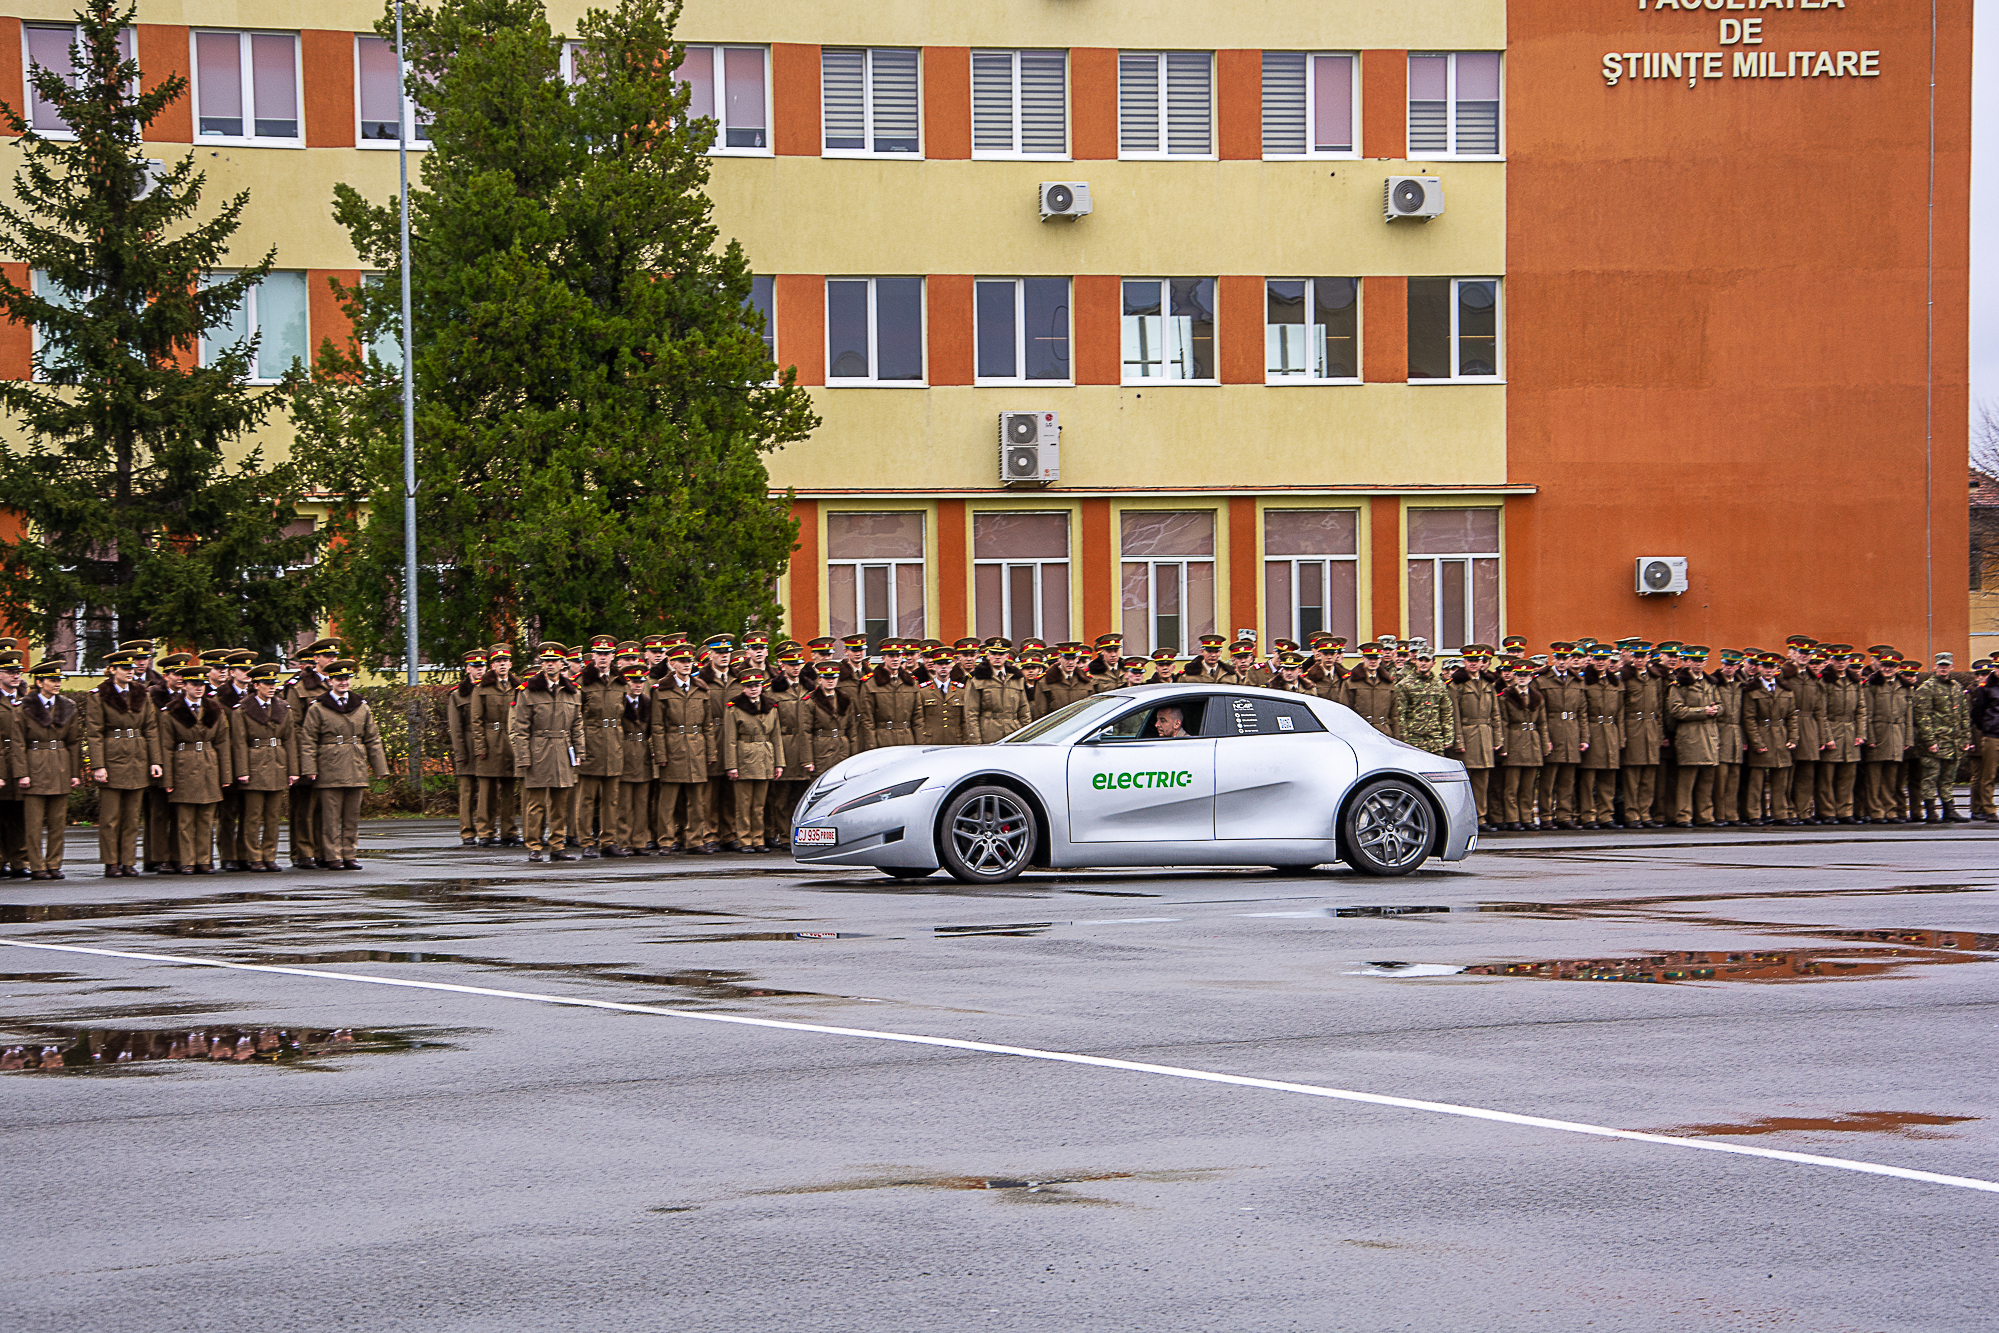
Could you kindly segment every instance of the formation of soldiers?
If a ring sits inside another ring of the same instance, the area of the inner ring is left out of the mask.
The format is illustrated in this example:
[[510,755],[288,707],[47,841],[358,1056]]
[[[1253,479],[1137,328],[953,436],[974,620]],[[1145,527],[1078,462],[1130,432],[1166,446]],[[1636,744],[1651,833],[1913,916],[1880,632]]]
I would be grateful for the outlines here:
[[105,878],[151,873],[276,872],[280,823],[289,823],[293,867],[355,870],[361,797],[372,777],[388,773],[387,759],[369,706],[352,688],[356,664],[341,657],[337,641],[323,639],[304,650],[305,666],[286,680],[284,668],[244,649],[156,655],[152,641],[126,641],[104,660],[105,681],[77,698],[61,693],[64,664],[50,659],[26,668],[12,640],[0,639],[0,852],[9,878],[63,879],[64,836],[70,793],[87,780],[97,789],[99,854]]
[[[1202,636],[1196,656],[1126,656],[1116,633],[1083,644],[997,638],[869,643],[865,636],[777,642],[756,632],[692,642],[684,635],[537,646],[531,673],[517,678],[508,645],[468,652],[445,704],[463,846],[526,846],[530,861],[786,848],[792,811],[815,776],[854,753],[883,746],[989,744],[1063,706],[1116,687],[1162,682],[1237,683],[1316,695],[1346,705],[1380,731],[1467,765],[1482,830],[1597,829],[1824,823],[1962,822],[1953,785],[1970,779],[1973,820],[1992,820],[1999,763],[1999,673],[1985,660],[1960,673],[1945,652],[1926,669],[1886,644],[1860,649],[1792,635],[1782,652],[1583,638],[1532,655],[1519,637],[1438,659],[1421,639],[1275,641],[1264,656],[1253,641]],[[330,638],[309,646],[295,675],[244,650],[155,656],[151,642],[124,643],[105,663],[106,680],[75,703],[54,660],[29,668],[0,640],[0,850],[10,877],[60,878],[68,793],[87,779],[96,785],[103,874],[277,871],[278,824],[288,824],[292,867],[355,869],[360,795],[388,766],[369,706],[351,689],[355,668]]]

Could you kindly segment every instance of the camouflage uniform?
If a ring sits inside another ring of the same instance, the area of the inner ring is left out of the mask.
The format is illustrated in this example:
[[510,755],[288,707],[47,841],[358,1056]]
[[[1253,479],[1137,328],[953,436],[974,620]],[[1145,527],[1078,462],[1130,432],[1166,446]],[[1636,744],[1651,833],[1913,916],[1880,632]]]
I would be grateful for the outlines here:
[[1397,681],[1394,687],[1394,734],[1407,743],[1429,752],[1441,755],[1456,742],[1455,708],[1451,693],[1435,670],[1426,675],[1410,672]]
[[1970,739],[1968,697],[1962,686],[1948,677],[1932,675],[1916,688],[1911,701],[1918,769],[1920,776],[1920,795],[1927,816],[1931,802],[1941,802],[1945,818],[1955,814],[1951,784],[1955,777],[1958,761]]

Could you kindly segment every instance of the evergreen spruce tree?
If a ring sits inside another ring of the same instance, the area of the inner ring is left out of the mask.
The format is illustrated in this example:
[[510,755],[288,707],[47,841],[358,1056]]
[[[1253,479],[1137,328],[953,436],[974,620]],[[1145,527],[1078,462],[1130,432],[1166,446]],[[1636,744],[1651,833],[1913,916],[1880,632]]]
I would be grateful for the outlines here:
[[[679,8],[642,0],[587,14],[576,37],[576,82],[564,78],[563,49],[538,0],[444,0],[436,9],[404,11],[413,96],[431,138],[411,204],[421,621],[426,658],[516,632],[572,643],[596,631],[627,637],[673,625],[718,629],[779,623],[773,588],[796,539],[786,499],[771,497],[763,453],[816,427],[807,396],[771,363],[741,246],[720,244],[705,189],[714,122],[689,119],[690,91],[672,76],[684,52],[671,33]],[[335,204],[360,256],[386,278],[342,291],[357,331],[348,346],[325,345],[296,411],[315,476],[340,479],[352,516],[332,559],[352,610],[341,623],[357,642],[393,655],[399,642],[403,550],[397,201],[373,204],[343,184]]]
[[0,275],[0,315],[37,330],[34,379],[0,382],[0,404],[26,436],[0,448],[0,506],[26,521],[26,530],[0,542],[0,617],[46,642],[80,606],[102,624],[115,615],[118,635],[160,637],[176,644],[277,646],[316,623],[316,536],[286,535],[302,492],[295,468],[266,466],[259,450],[238,445],[284,402],[280,391],[248,385],[256,350],[254,337],[212,350],[207,365],[197,365],[202,335],[226,324],[273,263],[271,253],[222,281],[204,277],[225,262],[248,195],[240,192],[207,221],[197,221],[204,181],[190,154],[158,174],[148,172],[142,130],[188,89],[180,75],[140,92],[138,66],[120,52],[120,32],[134,20],[131,7],[94,0],[79,14],[74,78],[35,66],[31,85],[74,132],[61,139],[36,134],[13,107],[0,102],[0,116],[18,135],[23,158],[11,201],[0,201],[0,250],[39,274],[26,290]]

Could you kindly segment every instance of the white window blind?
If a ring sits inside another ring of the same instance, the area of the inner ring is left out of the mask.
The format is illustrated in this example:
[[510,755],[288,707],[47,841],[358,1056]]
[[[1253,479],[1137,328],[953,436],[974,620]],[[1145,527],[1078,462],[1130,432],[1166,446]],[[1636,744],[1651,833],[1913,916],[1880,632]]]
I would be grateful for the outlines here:
[[918,54],[915,50],[826,48],[822,52],[822,98],[823,142],[825,151],[915,155],[919,151]]
[[1212,52],[1121,53],[1119,69],[1120,155],[1206,156],[1212,152]]
[[1500,55],[1496,52],[1414,54],[1409,57],[1409,152],[1412,157],[1491,157],[1500,154]]
[[973,53],[973,149],[979,155],[1065,156],[1067,152],[1066,87],[1066,53],[1058,51],[981,51]]

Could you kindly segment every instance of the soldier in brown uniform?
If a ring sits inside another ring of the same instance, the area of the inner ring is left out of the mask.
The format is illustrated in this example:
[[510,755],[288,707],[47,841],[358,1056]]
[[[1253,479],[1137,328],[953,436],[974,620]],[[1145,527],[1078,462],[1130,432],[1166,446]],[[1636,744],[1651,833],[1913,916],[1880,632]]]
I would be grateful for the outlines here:
[[1093,693],[1117,687],[1121,682],[1124,670],[1123,666],[1122,635],[1111,633],[1097,636],[1093,641],[1094,654],[1086,664],[1086,671],[1093,679]]
[[1231,664],[1223,661],[1223,651],[1227,643],[1223,636],[1216,634],[1199,635],[1196,655],[1185,669],[1184,676],[1189,682],[1210,683],[1241,683],[1238,675]]
[[1582,671],[1584,742],[1578,780],[1580,823],[1583,828],[1592,830],[1613,828],[1616,823],[1616,798],[1623,743],[1623,685],[1613,647],[1595,644],[1588,652],[1588,663]]
[[717,820],[724,817],[711,806],[708,778],[710,749],[720,750],[714,715],[719,709],[710,690],[693,671],[695,653],[684,643],[667,649],[667,674],[653,685],[653,758],[658,780],[658,802],[651,825],[661,854],[681,849],[693,854],[712,854],[719,849],[716,832]]
[[25,753],[19,729],[18,708],[25,698],[24,664],[20,654],[12,649],[13,639],[0,639],[7,647],[0,651],[0,878],[29,879],[24,798],[15,778],[25,770]]
[[722,762],[731,790],[733,836],[728,849],[753,854],[769,850],[765,844],[765,809],[771,782],[781,779],[785,770],[784,736],[774,705],[763,696],[765,677],[746,672],[739,684],[739,692],[726,701],[720,723]]
[[605,634],[591,639],[589,661],[580,668],[575,683],[586,745],[578,755],[576,817],[571,828],[585,859],[595,859],[617,844],[617,807],[624,752],[621,734],[624,710],[624,684],[612,668],[617,640]]
[[1874,651],[1879,668],[1869,677],[1866,689],[1869,725],[1865,746],[1866,792],[1869,818],[1876,823],[1905,823],[1904,766],[1906,752],[1913,742],[1912,693],[1914,671],[1901,671],[1906,665],[1890,649]]
[[[920,705],[915,678],[901,669],[902,656],[899,641],[889,640],[882,644],[882,661],[853,695],[861,750],[915,744],[914,730]],[[970,705],[968,700],[967,739],[973,741]]]
[[842,655],[837,668],[838,688],[853,702],[857,702],[862,684],[868,679],[871,670],[867,660],[869,644],[866,634],[851,634],[841,638]]
[[488,667],[468,700],[471,745],[478,782],[478,798],[475,813],[475,831],[480,846],[519,846],[518,797],[512,748],[506,736],[511,706],[517,685],[512,673],[512,651],[506,645],[494,645],[488,652]]
[[231,745],[236,788],[242,793],[242,834],[246,848],[245,869],[265,874],[280,871],[276,861],[280,823],[288,802],[288,793],[299,777],[298,734],[290,705],[276,694],[282,669],[276,662],[254,665],[247,674],[249,693],[237,707],[232,720]]
[[1766,652],[1755,659],[1755,677],[1743,687],[1742,722],[1746,744],[1745,771],[1746,783],[1745,804],[1752,827],[1771,823],[1795,824],[1787,794],[1784,770],[1790,767],[1798,742],[1799,724],[1796,696],[1781,687],[1778,680],[1782,658]]
[[1383,662],[1384,653],[1381,643],[1371,641],[1360,646],[1361,665],[1346,677],[1343,695],[1336,700],[1345,704],[1383,735],[1395,736],[1395,702],[1394,683]]
[[620,659],[615,667],[620,682],[618,742],[622,752],[617,786],[616,833],[611,845],[603,849],[604,856],[621,857],[652,854],[648,848],[654,797],[652,742],[653,707],[647,667],[641,658]]
[[1815,642],[1806,636],[1795,635],[1787,639],[1788,661],[1780,668],[1779,685],[1792,693],[1798,704],[1799,738],[1789,774],[1789,805],[1798,823],[1816,824],[1834,822],[1829,818],[1821,818],[1816,806],[1817,779],[1821,755],[1828,743],[1824,737],[1825,715],[1822,683],[1808,665],[1808,655]]
[[15,784],[23,799],[30,879],[63,880],[64,839],[70,791],[79,785],[83,771],[82,718],[76,704],[60,694],[64,664],[51,658],[35,665],[28,673],[32,686],[25,701],[15,710],[20,741],[15,766]]
[[1663,822],[1654,817],[1663,730],[1665,676],[1647,661],[1652,645],[1638,640],[1630,645],[1630,660],[1622,670],[1623,695],[1622,728],[1624,747],[1621,763],[1625,827],[1663,827]]
[[[766,675],[768,683],[764,688],[764,698],[775,711],[786,754],[793,757],[805,752],[801,734],[803,704],[810,687],[803,677],[804,657],[794,648],[777,652]],[[793,762],[783,777],[771,779],[764,803],[763,845],[767,849],[789,848],[792,812],[808,785],[802,774],[802,766]]]
[[1667,699],[1667,711],[1674,725],[1675,773],[1675,799],[1671,823],[1676,827],[1709,827],[1715,822],[1714,791],[1720,753],[1721,704],[1719,692],[1703,671],[1707,648],[1683,648]]
[[544,643],[537,657],[538,671],[515,692],[507,728],[517,778],[523,785],[523,826],[530,862],[567,860],[568,791],[576,785],[577,770],[588,757],[590,741],[611,744],[605,732],[586,736],[577,689],[562,679],[563,646]]
[[1552,819],[1555,828],[1572,829],[1578,826],[1577,809],[1578,775],[1587,739],[1584,733],[1585,693],[1579,671],[1582,657],[1573,643],[1557,642],[1550,645],[1549,665],[1533,682],[1544,698],[1547,714],[1547,738],[1550,748],[1540,775],[1537,795],[1543,826]]
[[1869,733],[1868,692],[1857,667],[1852,664],[1852,650],[1847,644],[1830,645],[1828,665],[1818,674],[1823,699],[1825,748],[1821,752],[1815,801],[1822,821],[1849,825],[1865,821],[1854,806],[1860,766],[1866,754],[1864,743]]
[[1275,679],[1270,682],[1268,688],[1281,691],[1309,695],[1314,693],[1304,676],[1307,662],[1303,655],[1294,651],[1280,653],[1275,660],[1277,670]]
[[[289,796],[289,837],[293,868],[314,868],[330,857],[320,836],[319,803],[309,780],[303,779],[291,788]],[[284,694],[295,718],[302,717],[306,706],[326,692],[327,684],[322,672],[341,655],[338,639],[317,640],[299,654],[305,663],[285,687]],[[149,842],[148,859],[152,856]]]
[[1042,683],[1047,693],[1051,711],[1057,711],[1095,692],[1093,679],[1081,660],[1081,643],[1069,642],[1057,645],[1054,664]]
[[473,730],[470,708],[472,696],[487,667],[487,654],[483,648],[463,653],[461,681],[448,692],[445,698],[445,720],[456,786],[459,831],[462,847],[476,846],[478,841],[476,814],[478,787],[477,765],[473,750]]
[[106,657],[107,680],[87,693],[83,700],[83,732],[85,764],[97,787],[99,851],[105,877],[136,876],[138,834],[143,824],[145,796],[155,778],[162,776],[158,735],[158,711],[136,680],[131,653],[121,650]]
[[324,668],[327,690],[302,710],[297,720],[301,782],[312,778],[320,811],[322,856],[318,869],[361,870],[358,858],[358,827],[362,798],[373,777],[387,776],[390,767],[368,703],[351,689],[356,664],[342,658]]
[[[225,871],[248,871],[250,854],[242,828],[245,794],[233,773],[218,809],[216,830],[219,868]],[[256,654],[246,649],[219,650],[212,655],[219,667],[221,679],[212,681],[212,694],[222,706],[233,732],[241,705],[251,694],[247,675],[256,661]]]
[[161,659],[161,668],[172,677],[175,665],[183,669],[181,695],[162,711],[159,732],[165,790],[175,816],[176,835],[174,867],[180,875],[211,873],[211,848],[215,813],[230,775],[228,749],[230,734],[223,707],[209,695],[206,675],[194,669],[195,663],[170,657]]
[[1718,667],[1709,676],[1722,711],[1717,716],[1717,762],[1715,789],[1715,822],[1718,827],[1726,827],[1743,821],[1742,761],[1746,750],[1741,724],[1742,694],[1742,655],[1738,650],[1724,649],[1718,655]]
[[1501,742],[1496,680],[1484,672],[1492,650],[1483,644],[1465,645],[1461,665],[1453,671],[1449,682],[1455,713],[1456,745],[1446,752],[1460,758],[1468,770],[1480,831],[1494,831],[1497,825],[1491,801],[1491,780]]
[[1498,718],[1500,743],[1496,751],[1502,783],[1497,821],[1501,830],[1524,831],[1534,827],[1533,805],[1538,785],[1538,778],[1550,749],[1546,739],[1546,703],[1530,679],[1531,664],[1519,659],[1503,659],[1499,668]]
[[732,635],[713,635],[701,645],[702,663],[695,676],[711,694],[711,728],[708,740],[708,809],[711,814],[714,840],[727,839],[732,821],[733,788],[726,777],[721,755],[719,727],[724,706],[735,691],[735,680],[729,665],[735,653]]
[[[837,690],[837,677],[829,672],[820,678],[801,710],[801,750],[798,757],[799,766],[807,782],[856,752],[854,743],[853,706],[847,696]],[[948,678],[950,654],[946,653],[941,668]]]
[[[951,678],[955,657],[950,649],[940,646],[924,655],[912,671],[918,687],[918,703],[913,729],[915,743],[926,746],[963,744],[962,699],[955,698],[964,692]],[[796,756],[810,754],[809,746],[801,734],[796,740],[787,732],[787,752]],[[794,762],[793,777],[804,781],[800,764]],[[804,725],[804,714],[801,708],[800,727]]]

